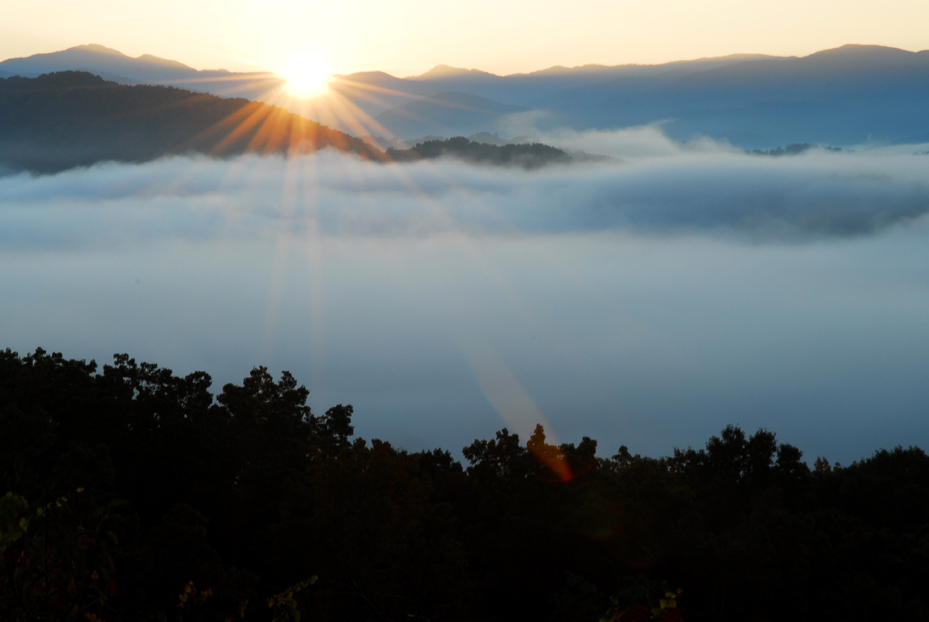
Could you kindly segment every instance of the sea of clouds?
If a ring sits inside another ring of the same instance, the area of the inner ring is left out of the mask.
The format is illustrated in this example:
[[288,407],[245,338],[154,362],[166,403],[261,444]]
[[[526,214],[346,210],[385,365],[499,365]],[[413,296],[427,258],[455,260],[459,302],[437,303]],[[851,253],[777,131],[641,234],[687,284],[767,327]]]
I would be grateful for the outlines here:
[[[0,189],[5,205],[0,241],[6,246],[114,243],[160,236],[218,237],[312,227],[324,235],[401,236],[456,232],[471,235],[560,233],[625,230],[649,234],[699,233],[766,242],[792,242],[822,238],[869,235],[896,225],[905,225],[929,211],[929,157],[876,150],[860,150],[837,153],[815,149],[796,157],[751,156],[713,142],[680,145],[664,137],[656,127],[611,132],[561,132],[542,137],[564,148],[614,156],[615,161],[546,168],[538,171],[458,164],[450,161],[397,165],[372,165],[331,152],[289,160],[249,156],[233,160],[171,158],[140,166],[110,163],[49,176],[14,175],[0,178]],[[35,204],[47,218],[36,218]]]
[[681,145],[667,139],[656,126],[613,132],[558,132],[539,137],[546,143],[614,158],[532,171],[437,161],[408,164],[373,164],[330,152],[291,159],[250,156],[227,160],[177,157],[140,165],[109,163],[48,176],[0,175],[0,344],[24,353],[40,347],[102,362],[121,351],[186,373],[205,368],[219,383],[240,380],[254,364],[292,370],[309,388],[317,412],[338,402],[355,404],[360,434],[387,438],[412,449],[439,445],[454,450],[505,425],[524,434],[541,418],[561,440],[597,437],[606,455],[624,442],[633,450],[658,456],[676,446],[699,445],[728,423],[770,428],[808,453],[848,461],[885,446],[929,443],[924,371],[929,363],[929,225],[929,158],[920,147],[809,152],[793,157],[752,156],[710,141]]

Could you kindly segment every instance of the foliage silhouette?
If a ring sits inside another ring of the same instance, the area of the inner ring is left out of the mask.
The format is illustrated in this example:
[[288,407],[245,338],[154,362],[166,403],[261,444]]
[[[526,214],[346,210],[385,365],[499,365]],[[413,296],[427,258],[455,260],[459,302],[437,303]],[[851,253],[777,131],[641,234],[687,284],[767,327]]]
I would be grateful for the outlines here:
[[553,164],[564,164],[572,162],[573,158],[561,149],[538,143],[496,145],[487,143],[475,142],[461,136],[442,140],[430,140],[417,144],[414,148],[403,150],[389,147],[386,152],[389,159],[399,162],[405,162],[446,157],[458,159],[473,163],[522,167],[528,169],[534,169]]
[[[553,446],[539,426],[526,443],[506,429],[463,448],[464,465],[443,449],[411,453],[379,440],[367,441],[354,435],[352,406],[338,405],[317,416],[306,405],[308,392],[287,372],[275,380],[263,366],[214,395],[206,372],[177,377],[171,371],[118,354],[110,366],[70,359],[40,350],[28,355],[0,351],[0,472],[7,495],[0,500],[0,607],[10,620],[160,620],[489,620],[493,619],[596,620],[611,606],[611,618],[635,611],[660,619],[715,620],[766,620],[802,616],[826,620],[929,619],[923,587],[929,579],[929,459],[921,449],[896,447],[842,468],[820,458],[812,471],[797,450],[764,429],[750,435],[731,425],[700,449],[681,449],[662,459],[635,455],[623,446],[610,458],[598,456],[596,440]],[[684,609],[664,597],[671,587],[686,591]]]

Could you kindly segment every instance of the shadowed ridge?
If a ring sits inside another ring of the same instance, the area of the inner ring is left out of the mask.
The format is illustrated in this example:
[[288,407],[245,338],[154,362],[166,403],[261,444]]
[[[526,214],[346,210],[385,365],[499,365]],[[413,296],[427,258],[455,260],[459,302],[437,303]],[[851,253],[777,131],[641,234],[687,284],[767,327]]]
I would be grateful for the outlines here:
[[0,162],[13,169],[49,173],[105,161],[144,162],[171,155],[198,154],[227,157],[250,153],[293,155],[331,148],[367,159],[384,159],[386,154],[357,138],[321,125],[272,105],[241,99],[226,99],[170,87],[141,85],[131,86],[117,84],[85,72],[59,72],[32,78],[11,77],[0,82]]
[[398,162],[413,162],[425,159],[452,158],[479,164],[514,166],[529,169],[535,169],[548,165],[569,163],[573,161],[572,157],[561,149],[538,143],[531,143],[498,145],[475,142],[461,136],[443,140],[432,140],[423,142],[410,149],[403,150],[391,148],[387,150],[388,158]]
[[600,74],[631,69],[658,70],[691,64],[724,63],[780,58],[776,56],[762,54],[744,53],[737,53],[715,57],[703,57],[695,59],[674,61],[652,64],[626,63],[615,65],[608,65],[592,63],[583,65],[573,66],[556,65],[544,69],[527,72],[508,74],[502,77],[538,77],[564,75]]
[[86,71],[121,84],[160,84],[223,96],[260,98],[278,89],[285,80],[267,72],[236,73],[223,70],[207,70],[199,71],[178,61],[145,54],[135,58],[97,44],[78,46],[55,52],[0,61],[0,76],[15,75],[34,78],[44,74],[67,71]]
[[524,107],[511,105],[478,96],[460,92],[444,92],[431,97],[427,97],[403,104],[380,114],[376,117],[377,122],[391,129],[397,136],[413,136],[431,133],[442,135],[479,132],[493,126],[504,115],[526,111]]
[[85,61],[89,58],[95,58],[104,59],[108,68],[113,62],[120,63],[131,62],[135,60],[117,50],[97,44],[87,44],[47,53],[40,53],[22,57],[14,57],[0,61],[0,67],[6,74],[19,75],[26,77],[35,77],[41,69],[46,69],[58,59],[68,59],[72,63]]

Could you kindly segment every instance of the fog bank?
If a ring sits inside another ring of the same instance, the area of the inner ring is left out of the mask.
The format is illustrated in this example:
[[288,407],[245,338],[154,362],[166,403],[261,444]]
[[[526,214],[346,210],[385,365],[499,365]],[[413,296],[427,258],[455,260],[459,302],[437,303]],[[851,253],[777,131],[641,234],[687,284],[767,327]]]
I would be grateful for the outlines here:
[[384,437],[412,449],[440,445],[453,451],[506,425],[520,432],[541,416],[561,441],[593,436],[607,455],[624,442],[631,450],[658,456],[676,446],[699,445],[730,422],[752,431],[763,425],[808,453],[848,462],[881,447],[929,443],[925,373],[929,360],[929,226],[926,221],[928,157],[903,154],[814,152],[791,158],[747,156],[714,144],[683,147],[640,133],[637,144],[614,145],[621,162],[526,171],[437,162],[376,166],[330,154],[295,159],[167,160],[139,166],[109,164],[45,177],[0,176],[0,344],[25,353],[38,346],[105,363],[117,351],[185,372],[209,370],[218,384],[243,378],[254,364],[290,370],[308,387],[317,413],[338,402],[355,404],[360,435]]

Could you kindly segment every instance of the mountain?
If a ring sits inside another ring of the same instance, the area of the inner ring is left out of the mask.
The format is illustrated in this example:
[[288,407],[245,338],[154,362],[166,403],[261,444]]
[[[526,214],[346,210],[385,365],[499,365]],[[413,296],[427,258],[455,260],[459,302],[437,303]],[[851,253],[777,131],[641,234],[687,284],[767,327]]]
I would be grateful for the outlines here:
[[353,73],[347,76],[337,75],[329,84],[329,97],[336,100],[337,104],[346,106],[361,113],[361,117],[373,117],[392,108],[438,93],[428,84],[420,84],[377,71]]
[[391,160],[401,162],[426,159],[453,158],[476,164],[486,164],[498,166],[516,166],[528,169],[536,169],[547,165],[572,163],[574,159],[564,151],[550,146],[536,143],[532,144],[513,144],[497,145],[472,141],[463,137],[455,137],[445,140],[432,140],[421,143],[412,148],[404,150],[392,148],[387,148],[387,155]]
[[68,71],[42,75],[37,78],[12,77],[0,80],[0,167],[37,172],[54,172],[104,161],[143,162],[170,155],[197,154],[224,157],[248,153],[303,153],[328,148],[359,155],[364,158],[384,159],[386,155],[353,136],[331,129],[277,107],[240,98],[223,98],[165,86],[121,85],[88,73]]
[[[319,115],[313,118],[341,129],[357,131],[358,121],[367,126],[367,132],[373,134],[391,133],[405,139],[431,133],[435,127],[446,127],[445,136],[502,129],[491,125],[475,127],[469,118],[460,124],[440,106],[425,106],[421,124],[408,114],[410,104],[421,99],[425,105],[452,92],[478,97],[494,102],[493,107],[503,104],[526,110],[539,108],[536,101],[576,88],[605,83],[622,76],[662,76],[666,80],[693,72],[765,57],[757,55],[736,55],[727,57],[653,65],[627,65],[612,67],[593,65],[572,68],[556,67],[532,73],[501,76],[486,72],[440,65],[421,75],[401,79],[379,71],[362,72],[335,76],[329,85],[329,98],[341,115]],[[382,119],[376,117],[395,108],[400,108]],[[495,117],[491,122],[497,123],[502,117]]]
[[[784,144],[813,143],[847,146],[865,143],[910,143],[924,141],[929,132],[929,51],[914,52],[872,45],[849,45],[801,57],[734,55],[652,65],[553,67],[537,72],[501,76],[478,70],[439,65],[424,74],[403,79],[376,70],[332,77],[328,94],[311,101],[292,104],[290,110],[341,131],[405,139],[430,135],[446,137],[491,131],[508,137],[516,133],[538,138],[541,132],[566,128],[577,130],[607,130],[658,123],[672,139],[688,141],[705,135],[745,149],[771,149]],[[145,55],[135,59],[101,46],[80,46],[65,51],[0,62],[0,77],[14,73],[33,76],[52,69],[83,69],[122,84],[157,83],[226,96],[238,95],[272,102],[283,81],[268,74],[239,74],[223,71],[197,71],[178,62]]]
[[657,65],[626,65],[614,66],[588,65],[574,68],[554,67],[535,72],[502,76],[476,70],[456,69],[441,65],[422,75],[407,79],[423,87],[428,86],[432,92],[454,91],[467,93],[513,105],[535,107],[535,101],[570,89],[604,83],[617,79],[649,76],[669,79],[715,68],[768,57],[760,55],[732,55],[725,57],[674,62]]
[[616,79],[606,83],[566,91],[533,103],[533,107],[549,110],[548,128],[567,126],[579,129],[620,127],[666,121],[662,127],[671,137],[686,140],[699,136],[712,136],[748,148],[768,148],[787,143],[809,142],[849,145],[867,142],[903,143],[929,130],[929,52],[913,53],[886,47],[850,45],[800,58],[772,58],[746,61],[666,79],[654,76]]
[[[535,73],[504,76],[440,66],[416,78],[392,79],[391,100],[419,98],[375,115],[381,130],[406,138],[430,133],[448,136],[485,131],[507,134],[570,128],[576,130],[606,130],[657,123],[675,140],[691,140],[704,135],[748,149],[767,149],[790,143],[821,143],[837,145],[916,142],[929,133],[929,51],[912,52],[881,46],[849,45],[801,57],[739,55],[653,65],[555,67]],[[465,94],[495,103],[476,106],[445,105],[447,93]],[[492,113],[474,115],[472,108],[494,109]],[[515,107],[510,112],[500,109],[504,105]]]
[[505,104],[477,96],[458,92],[447,92],[407,103],[380,114],[374,119],[381,125],[388,128],[396,134],[406,136],[432,133],[446,135],[471,134],[496,125],[505,115],[526,111],[523,107]]
[[146,54],[134,59],[116,50],[93,44],[79,46],[56,52],[6,60],[0,63],[0,78],[15,75],[26,77],[35,77],[47,73],[66,71],[85,71],[120,84],[155,84],[172,86],[229,97],[242,97],[257,99],[282,87],[284,80],[267,72],[235,73],[221,69],[217,70],[198,71],[182,63]]

